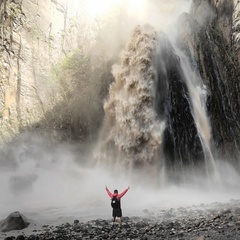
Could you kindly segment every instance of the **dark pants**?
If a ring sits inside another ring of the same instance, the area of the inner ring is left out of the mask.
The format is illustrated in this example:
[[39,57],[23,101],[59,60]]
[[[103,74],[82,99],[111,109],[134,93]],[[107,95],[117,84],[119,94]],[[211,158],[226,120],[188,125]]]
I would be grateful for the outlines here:
[[118,209],[113,209],[112,214],[113,219],[115,222],[116,217],[120,217],[118,218],[122,217],[122,212],[121,208],[116,208]]

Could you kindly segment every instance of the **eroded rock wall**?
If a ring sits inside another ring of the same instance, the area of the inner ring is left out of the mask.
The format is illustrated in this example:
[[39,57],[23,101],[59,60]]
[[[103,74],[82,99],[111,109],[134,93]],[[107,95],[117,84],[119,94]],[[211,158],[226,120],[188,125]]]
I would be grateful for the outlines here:
[[56,126],[54,131],[61,130],[61,112],[57,109],[53,108],[58,104],[63,105],[68,100],[65,96],[76,87],[68,78],[61,82],[54,72],[61,60],[75,53],[81,55],[81,59],[84,59],[84,55],[94,38],[94,29],[89,27],[90,24],[79,7],[73,5],[73,1],[61,0],[4,0],[0,2],[0,68],[0,123],[1,127],[0,134],[0,141],[5,141],[9,140],[23,129],[28,128],[39,128],[37,127],[47,128]]
[[239,61],[240,61],[240,1],[236,0],[234,0],[234,7],[233,18],[232,31],[232,36],[233,44],[237,53]]
[[[207,87],[208,96],[207,101],[208,114],[210,118],[212,131],[212,144],[219,154],[219,157],[238,160],[239,156],[240,138],[239,140],[240,130],[240,97],[239,93],[240,89],[240,69],[239,46],[239,1],[219,0],[218,1],[194,0],[191,14],[186,14],[181,17],[181,25],[186,27],[180,31],[181,39],[179,43],[181,47],[191,59],[193,68],[198,71]],[[204,9],[205,16],[201,15]]]
[[231,1],[223,0],[211,0],[211,4],[216,13],[217,17],[217,24],[219,28],[220,28],[222,32],[224,37],[228,43],[229,44],[233,46],[238,56],[239,61],[240,59],[240,2],[237,0],[229,0]]

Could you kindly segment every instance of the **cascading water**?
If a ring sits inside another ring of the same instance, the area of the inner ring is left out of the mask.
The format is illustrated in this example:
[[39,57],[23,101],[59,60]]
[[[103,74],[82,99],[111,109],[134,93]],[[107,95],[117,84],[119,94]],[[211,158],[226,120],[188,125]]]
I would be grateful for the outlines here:
[[191,113],[189,91],[188,91],[182,66],[181,65],[181,60],[177,54],[173,46],[166,35],[162,33],[159,37],[158,47],[156,57],[155,64],[157,72],[157,86],[155,94],[156,98],[155,110],[161,118],[165,119],[167,127],[164,132],[164,138],[163,149],[168,169],[172,169],[172,172],[176,172],[176,170],[184,171],[184,166],[193,167],[197,165],[202,160],[202,149],[193,117]]
[[205,160],[206,168],[208,176],[212,177],[215,181],[219,180],[218,172],[214,157],[213,156],[210,144],[211,138],[211,129],[208,117],[206,111],[206,94],[207,96],[206,87],[203,83],[201,78],[197,72],[193,71],[189,63],[189,60],[180,52],[178,52],[178,55],[181,56],[181,61],[186,83],[188,88],[191,104],[192,113],[194,120],[201,142],[203,150]]
[[105,120],[101,138],[102,143],[97,158],[104,162],[111,162],[118,165],[129,166],[134,169],[146,169],[150,166],[161,175],[166,165],[172,176],[186,172],[197,172],[199,166],[203,166],[206,172],[217,181],[218,173],[210,145],[211,137],[211,130],[205,107],[206,101],[206,89],[196,69],[191,66],[187,57],[169,41],[167,35],[162,32],[158,34],[153,27],[146,25],[135,29],[131,39],[121,57],[121,64],[113,66],[113,73],[115,80],[110,87],[108,100],[104,103]]
[[[103,133],[103,144],[101,147],[101,160],[105,162],[110,160],[113,155],[118,157],[113,159],[121,164],[136,168],[151,166],[156,166],[159,158],[162,139],[162,133],[164,129],[164,121],[159,120],[156,113],[153,108],[154,95],[153,93],[155,78],[155,70],[152,63],[153,59],[153,54],[158,37],[156,31],[151,27],[147,25],[142,28],[140,26],[135,29],[131,40],[126,49],[123,53],[121,59],[121,65],[115,65],[113,68],[113,74],[115,78],[115,82],[110,86],[109,93],[109,98],[104,105],[106,116]],[[109,153],[111,153],[109,158]]]

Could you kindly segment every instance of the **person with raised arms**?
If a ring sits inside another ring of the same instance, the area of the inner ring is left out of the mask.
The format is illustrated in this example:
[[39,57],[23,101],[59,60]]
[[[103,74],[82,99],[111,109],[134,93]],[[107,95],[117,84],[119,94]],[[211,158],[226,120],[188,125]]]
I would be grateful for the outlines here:
[[111,204],[113,211],[112,209],[112,214],[113,220],[112,218],[112,223],[113,225],[117,217],[119,221],[119,225],[121,228],[122,220],[122,214],[121,203],[121,199],[127,192],[130,188],[131,187],[127,187],[124,191],[119,194],[117,189],[115,189],[113,193],[111,192],[110,191],[107,186],[105,188],[107,192],[107,193],[111,199]]

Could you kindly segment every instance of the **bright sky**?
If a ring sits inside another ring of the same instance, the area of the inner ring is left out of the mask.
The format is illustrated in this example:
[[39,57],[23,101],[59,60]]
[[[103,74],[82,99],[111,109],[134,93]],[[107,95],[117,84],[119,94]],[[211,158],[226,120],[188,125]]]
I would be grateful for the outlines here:
[[168,15],[170,14],[172,19],[173,17],[184,11],[188,11],[190,4],[191,0],[167,0],[169,1],[163,0],[100,0],[102,1],[96,0],[81,0],[83,1],[76,0],[72,0],[72,5],[74,9],[78,9],[84,7],[88,16],[94,18],[104,18],[115,13],[121,9],[123,9],[127,14],[135,17],[139,19],[143,19],[148,18],[154,14],[158,13],[159,17]]

